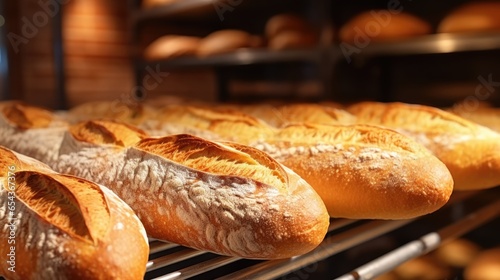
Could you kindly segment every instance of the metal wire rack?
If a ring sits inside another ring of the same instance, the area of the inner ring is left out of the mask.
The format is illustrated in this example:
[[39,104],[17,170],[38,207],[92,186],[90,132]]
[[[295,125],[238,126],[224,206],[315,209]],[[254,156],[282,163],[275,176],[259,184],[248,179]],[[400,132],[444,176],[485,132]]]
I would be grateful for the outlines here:
[[167,280],[176,279],[335,279],[349,280],[371,279],[393,269],[404,262],[433,250],[443,243],[466,234],[490,223],[499,224],[496,220],[500,215],[500,189],[497,188],[483,191],[455,192],[448,203],[439,211],[419,218],[406,220],[363,220],[331,219],[329,230],[323,242],[314,250],[306,254],[288,259],[274,260],[248,260],[235,257],[221,256],[155,240],[150,241],[150,258],[145,279]]

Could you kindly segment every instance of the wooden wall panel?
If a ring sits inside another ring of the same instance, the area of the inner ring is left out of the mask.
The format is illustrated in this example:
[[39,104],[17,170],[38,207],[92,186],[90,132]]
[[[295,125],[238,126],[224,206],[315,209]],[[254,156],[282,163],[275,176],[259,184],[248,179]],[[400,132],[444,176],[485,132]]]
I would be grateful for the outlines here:
[[[67,107],[94,100],[114,100],[129,99],[133,97],[135,85],[132,63],[133,46],[130,42],[131,34],[127,1],[117,0],[69,0],[58,8],[62,13],[62,30],[63,40],[65,87]],[[32,23],[34,15],[38,14],[39,19],[47,23],[36,27],[36,33],[27,43],[18,45],[19,51],[16,55],[11,45],[12,64],[18,69],[14,73],[18,92],[16,96],[32,104],[55,108],[58,104],[56,97],[57,83],[55,71],[56,67],[54,59],[54,15],[48,15],[38,1],[26,0],[9,2],[10,10],[15,12],[12,31],[22,36],[23,24],[26,20]],[[146,94],[150,97],[169,94],[202,99],[212,99],[215,94],[215,79],[211,71],[201,70],[172,72]],[[160,26],[156,29],[170,30],[165,26]],[[180,26],[173,26],[174,30]],[[146,31],[146,37],[150,34]]]

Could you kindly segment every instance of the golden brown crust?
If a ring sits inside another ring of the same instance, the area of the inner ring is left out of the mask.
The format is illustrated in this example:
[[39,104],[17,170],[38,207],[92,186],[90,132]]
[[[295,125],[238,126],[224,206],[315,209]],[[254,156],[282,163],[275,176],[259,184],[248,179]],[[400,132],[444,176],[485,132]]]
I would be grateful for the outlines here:
[[77,123],[83,121],[97,119],[106,119],[124,122],[131,124],[138,124],[151,117],[155,114],[155,110],[150,106],[140,103],[131,96],[130,97],[118,100],[108,101],[103,101],[87,102],[74,107],[69,110],[67,116],[69,123]]
[[467,109],[466,105],[462,104],[458,104],[452,108],[448,109],[448,111],[468,120],[484,126],[489,128],[497,132],[500,132],[500,108],[488,107],[484,106],[480,106],[477,108],[471,109]]
[[453,181],[445,166],[425,149],[410,139],[390,130],[362,125],[352,126],[301,125],[297,124],[286,127],[264,143],[256,145],[293,170],[314,187],[325,203],[332,217],[398,219],[415,217],[435,211],[446,203],[452,192]]
[[[150,236],[198,249],[248,258],[272,259],[289,257],[310,251],[321,242],[327,230],[329,219],[324,203],[314,190],[296,174],[281,166],[276,161],[259,151],[236,144],[227,145],[213,142],[189,135],[178,135],[159,138],[147,138],[128,148],[116,149],[117,146],[97,144],[80,149],[78,144],[68,144],[74,151],[66,151],[59,157],[58,170],[86,177],[108,185],[137,212]],[[79,143],[73,137],[65,140]]]
[[51,170],[47,170],[41,163],[33,165],[27,160],[20,158],[25,166],[17,166],[9,177],[15,178],[15,184],[4,184],[12,181],[3,175],[0,182],[0,202],[11,207],[1,209],[0,216],[7,217],[10,227],[3,227],[0,239],[4,244],[8,244],[8,236],[15,236],[15,242],[10,242],[10,246],[0,246],[0,252],[6,256],[14,247],[15,257],[11,263],[3,261],[0,267],[0,273],[10,279],[142,279],[145,272],[149,249],[144,229],[132,210],[112,192],[104,187],[80,178],[58,174]]
[[84,142],[96,144],[109,144],[124,147],[130,146],[147,137],[146,133],[140,129],[134,126],[119,122],[102,120],[92,120],[79,123],[70,127],[69,131],[75,139]]
[[274,127],[282,127],[292,123],[308,123],[331,124],[342,124],[346,125],[355,123],[355,116],[344,110],[337,108],[310,103],[300,103],[294,104],[269,105],[265,104],[251,105],[242,105],[233,107],[235,111],[240,111],[262,120]]
[[[136,144],[135,147],[144,151],[159,155],[183,165],[205,172],[220,175],[226,175],[246,177],[285,190],[288,184],[288,179],[287,175],[281,166],[269,157],[255,151],[249,147],[244,149],[253,152],[253,156],[231,148],[193,136],[184,134],[185,135],[176,135],[155,139],[146,139]],[[243,145],[237,146],[243,149]]]
[[10,102],[4,103],[1,107],[3,116],[14,126],[21,129],[40,128],[46,128],[51,124],[53,120],[53,116],[51,112],[41,108],[27,105],[21,102]]
[[413,138],[433,152],[440,160],[444,162],[450,171],[455,181],[454,189],[479,189],[497,186],[500,182],[500,134],[448,112],[427,106],[398,103],[386,103],[365,102],[351,105],[347,110],[356,116],[359,123],[364,123],[383,126],[394,129]]
[[[453,181],[447,168],[423,146],[408,138],[393,131],[377,127],[359,126],[350,127],[337,125],[297,124],[278,129],[272,129],[258,121],[242,122],[249,118],[230,110],[219,110],[197,109],[191,112],[185,108],[177,107],[178,111],[171,110],[167,121],[190,126],[201,127],[236,142],[243,143],[260,149],[274,157],[282,164],[292,169],[313,186],[323,199],[331,215],[336,217],[396,219],[414,217],[435,211],[447,201],[452,191]],[[223,120],[226,128],[222,129],[214,124],[214,120]]]
[[[421,35],[430,34],[432,30],[430,24],[419,18],[411,14],[405,12],[393,13],[387,10],[369,10],[371,11],[362,12],[351,19],[340,28],[339,33],[339,37],[341,41],[349,43],[355,43],[357,36],[365,36],[374,41],[382,41],[399,39],[417,36]],[[384,13],[388,15],[388,20],[382,23],[376,14]],[[362,35],[357,34],[361,31]],[[379,28],[373,28],[374,25]]]
[[172,106],[162,110],[157,117],[160,121],[165,122],[183,125],[189,127],[206,130],[215,133],[224,139],[242,143],[247,143],[258,140],[273,134],[275,130],[259,119],[240,113],[219,111],[206,108],[190,106]]

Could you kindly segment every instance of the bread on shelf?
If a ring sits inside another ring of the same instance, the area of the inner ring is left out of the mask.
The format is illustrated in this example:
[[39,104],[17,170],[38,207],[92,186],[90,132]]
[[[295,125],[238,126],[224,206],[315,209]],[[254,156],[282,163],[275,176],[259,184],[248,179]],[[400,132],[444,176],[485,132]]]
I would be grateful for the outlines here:
[[432,33],[432,29],[430,24],[421,18],[409,13],[403,11],[381,10],[370,10],[362,12],[348,20],[339,30],[339,37],[340,41],[352,44],[359,44],[360,47],[372,41],[377,42],[398,40],[425,35]]

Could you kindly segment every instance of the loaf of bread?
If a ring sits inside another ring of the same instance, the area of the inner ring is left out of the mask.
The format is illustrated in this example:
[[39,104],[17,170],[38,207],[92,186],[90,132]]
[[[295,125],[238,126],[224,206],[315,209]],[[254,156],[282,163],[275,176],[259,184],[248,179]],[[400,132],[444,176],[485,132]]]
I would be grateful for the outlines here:
[[264,153],[253,148],[233,143],[224,144],[189,135],[173,135],[160,138],[144,138],[143,134],[115,122],[103,121],[89,121],[72,126],[65,136],[57,166],[58,171],[84,177],[108,186],[134,209],[151,237],[221,254],[248,258],[265,259],[286,258],[305,253],[316,247],[323,239],[329,224],[329,217],[323,202],[316,192],[300,177]]
[[278,133],[262,142],[252,144],[257,148],[261,149],[286,166],[292,169],[314,187],[325,203],[331,216],[362,219],[401,219],[410,218],[430,213],[442,207],[448,200],[452,192],[453,180],[445,165],[419,144],[404,136],[391,130],[364,125],[346,126],[302,124],[295,124],[281,129]]
[[359,123],[364,123],[383,126],[393,129],[415,139],[434,153],[450,170],[455,182],[454,189],[461,190],[480,189],[498,186],[500,182],[500,134],[480,125],[473,123],[451,113],[428,106],[397,103],[362,102],[351,106],[347,110],[356,116]]
[[443,18],[439,24],[436,32],[443,33],[477,32],[492,31],[496,31],[500,30],[500,19],[498,15],[500,14],[500,3],[497,1],[472,1],[461,5]]
[[[429,34],[431,33],[432,29],[430,24],[418,17],[406,12],[394,13],[388,10],[369,10],[361,13],[353,17],[342,26],[339,31],[339,39],[344,42],[355,44],[359,40],[364,43],[368,39],[374,42],[402,39]],[[380,15],[384,13],[384,17]]]
[[177,106],[165,112],[164,121],[210,131],[217,134],[222,138],[252,146],[265,152],[304,178],[318,193],[325,202],[331,217],[397,219],[410,218],[432,212],[444,205],[451,195],[453,183],[450,173],[444,165],[424,147],[409,138],[390,130],[376,127],[360,126],[297,124],[277,129],[266,125],[258,119],[239,113],[218,111],[213,109]]
[[223,110],[211,109],[205,106],[199,106],[180,105],[176,106],[168,106],[159,111],[155,117],[158,121],[160,130],[163,123],[168,126],[175,125],[189,129],[193,132],[199,131],[206,136],[212,135],[217,140],[224,140],[237,142],[246,144],[252,141],[262,140],[275,133],[275,129],[259,119],[243,113],[232,110]]
[[274,105],[268,104],[244,105],[222,106],[226,108],[245,113],[264,121],[271,126],[278,128],[294,123],[306,123],[329,124],[342,124],[346,125],[351,124],[355,124],[356,120],[355,116],[342,109],[311,103],[298,103],[294,104],[278,104]]
[[500,108],[490,107],[486,105],[475,107],[470,109],[464,104],[460,103],[453,107],[448,109],[447,110],[461,117],[476,123],[487,127],[497,132],[500,132]]
[[193,36],[171,35],[165,35],[157,39],[147,46],[144,51],[144,57],[148,60],[154,60],[167,59],[184,56],[195,56],[201,41],[201,38]]
[[148,241],[145,230],[132,209],[107,188],[77,177],[57,174],[42,163],[16,153],[0,146],[0,216],[3,222],[0,239],[0,253],[8,259],[0,264],[0,275],[10,279],[143,279],[149,252]]
[[263,46],[263,39],[255,35],[252,35],[245,31],[241,30],[230,29],[226,29],[213,32],[201,40],[200,44],[197,50],[197,55],[203,57],[219,54],[231,52],[241,48],[255,48]]
[[483,251],[479,253],[475,259],[465,268],[464,275],[464,280],[474,280],[478,279],[485,280],[497,280],[500,274],[500,247],[495,247]]
[[155,110],[152,106],[141,103],[134,99],[134,96],[128,96],[127,98],[105,101],[96,101],[83,103],[71,108],[68,111],[66,115],[66,120],[70,123],[77,123],[83,121],[94,119],[109,119],[124,122],[135,125],[143,122],[155,115]]
[[67,129],[68,125],[64,120],[59,118],[52,112],[38,107],[32,106],[19,102],[4,102],[0,104],[0,145],[41,161],[50,165],[52,163],[57,160],[57,154],[65,132]]

